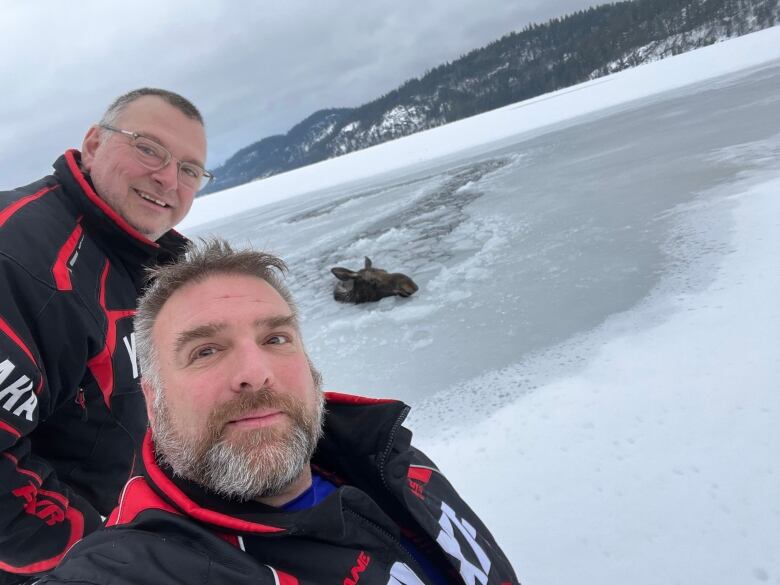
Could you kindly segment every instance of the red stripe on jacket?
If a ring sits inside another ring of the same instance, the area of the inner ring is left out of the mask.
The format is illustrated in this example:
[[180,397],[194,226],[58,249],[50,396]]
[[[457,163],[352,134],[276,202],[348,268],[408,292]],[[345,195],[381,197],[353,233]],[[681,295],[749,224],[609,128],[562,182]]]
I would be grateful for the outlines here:
[[150,509],[156,509],[179,515],[182,514],[163,500],[155,493],[141,476],[135,476],[128,481],[124,487],[117,506],[111,513],[105,526],[113,526],[132,522],[140,512]]
[[136,309],[108,310],[106,303],[106,285],[110,264],[107,259],[101,277],[99,303],[107,319],[106,342],[102,350],[88,361],[87,365],[101,390],[106,406],[110,408],[110,400],[114,385],[113,356],[116,348],[117,322],[121,319],[134,316]]
[[25,475],[31,478],[36,482],[38,486],[42,485],[43,481],[39,474],[29,470],[19,467],[18,459],[14,456],[6,452],[2,452],[0,454],[11,461],[14,465],[18,473]]
[[399,401],[392,399],[372,398],[349,394],[333,392],[325,392],[326,399],[330,402],[346,404],[356,404],[360,405],[381,404],[395,403]]
[[82,215],[78,217],[76,226],[58,252],[55,263],[52,268],[52,273],[58,290],[63,291],[71,291],[72,287],[71,276],[68,264],[69,259],[71,258],[82,235],[83,231],[81,224]]
[[[19,336],[1,316],[0,319],[0,330],[8,336],[27,356],[40,373],[40,368],[31,351]],[[43,384],[43,376],[40,375],[38,383],[34,391],[36,395],[39,394]]]
[[16,438],[21,438],[21,432],[16,429],[3,421],[0,421],[0,430],[7,432],[12,435]]
[[4,225],[8,219],[14,215],[20,209],[29,203],[36,200],[45,194],[59,187],[59,185],[52,186],[49,186],[33,194],[18,200],[7,207],[0,212],[0,228]]
[[414,480],[418,481],[426,485],[430,480],[433,470],[430,468],[420,466],[410,465],[408,472],[408,478]]

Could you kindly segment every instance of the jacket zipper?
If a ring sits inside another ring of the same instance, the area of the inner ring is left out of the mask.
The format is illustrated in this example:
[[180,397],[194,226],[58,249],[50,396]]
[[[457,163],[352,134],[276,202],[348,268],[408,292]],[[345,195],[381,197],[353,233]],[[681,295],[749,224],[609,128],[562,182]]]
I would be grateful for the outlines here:
[[411,409],[408,405],[404,408],[397,418],[390,432],[386,447],[380,457],[379,464],[380,478],[386,490],[392,494],[385,477],[385,471],[386,463],[395,441],[395,436]]
[[82,410],[81,420],[85,423],[88,419],[88,414],[86,402],[85,393],[83,388],[79,387],[74,401]]
[[[395,422],[390,432],[388,441],[385,449],[380,456],[378,463],[381,481],[387,493],[394,499],[395,495],[388,484],[385,473],[386,463],[391,451],[395,440],[395,436],[412,408],[407,405],[399,415]],[[384,533],[400,547],[414,563],[414,566],[418,569],[422,569],[416,560],[401,542],[396,539],[389,533],[380,526],[375,525],[377,529]],[[361,516],[366,523],[375,524],[371,521]],[[427,576],[427,573],[423,570],[417,574]],[[465,584],[461,576],[460,583]]]
[[[385,472],[386,462],[395,441],[395,436],[411,409],[407,405],[398,416],[390,432],[386,447],[380,458],[379,464],[380,478],[385,489],[393,498],[394,496],[387,483]],[[404,545],[390,533],[386,530],[365,517],[353,512],[366,523],[372,525],[376,530],[385,535],[401,550],[406,554],[407,559],[411,560],[414,567],[418,575],[427,577],[427,573],[422,568],[417,561]]]

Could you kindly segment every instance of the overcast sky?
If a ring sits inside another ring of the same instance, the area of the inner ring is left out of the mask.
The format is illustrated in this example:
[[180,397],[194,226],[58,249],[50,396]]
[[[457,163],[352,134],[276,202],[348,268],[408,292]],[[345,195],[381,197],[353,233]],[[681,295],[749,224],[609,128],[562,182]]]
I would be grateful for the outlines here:
[[600,3],[592,0],[374,0],[283,1],[215,0],[134,0],[128,3],[111,0],[0,0],[0,189],[14,188],[49,174],[53,160],[67,148],[80,146],[84,134],[116,96],[140,86],[155,86],[179,92],[193,101],[205,115],[209,140],[208,167],[213,168],[244,146],[270,135],[284,132],[317,109],[360,105],[398,86],[401,82],[533,22],[540,22]]

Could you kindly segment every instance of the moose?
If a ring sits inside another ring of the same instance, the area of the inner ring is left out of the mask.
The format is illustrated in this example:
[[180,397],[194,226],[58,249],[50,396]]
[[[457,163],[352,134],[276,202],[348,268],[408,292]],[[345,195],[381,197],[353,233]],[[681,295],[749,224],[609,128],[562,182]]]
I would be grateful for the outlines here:
[[334,289],[333,293],[335,301],[355,303],[375,302],[385,297],[397,295],[403,297],[408,297],[418,290],[416,283],[409,277],[401,273],[389,273],[385,270],[372,267],[372,261],[365,256],[365,266],[356,272],[342,267],[335,267],[330,270],[339,280]]

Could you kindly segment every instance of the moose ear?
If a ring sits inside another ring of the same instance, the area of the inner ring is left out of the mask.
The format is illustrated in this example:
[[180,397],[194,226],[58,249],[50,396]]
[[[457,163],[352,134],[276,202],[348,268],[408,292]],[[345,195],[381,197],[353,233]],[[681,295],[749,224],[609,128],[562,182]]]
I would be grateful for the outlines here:
[[369,257],[366,256],[365,259],[365,269],[368,269],[372,267],[372,262]]
[[339,267],[335,267],[330,270],[339,280],[345,281],[355,279],[358,277],[357,273],[345,268]]

